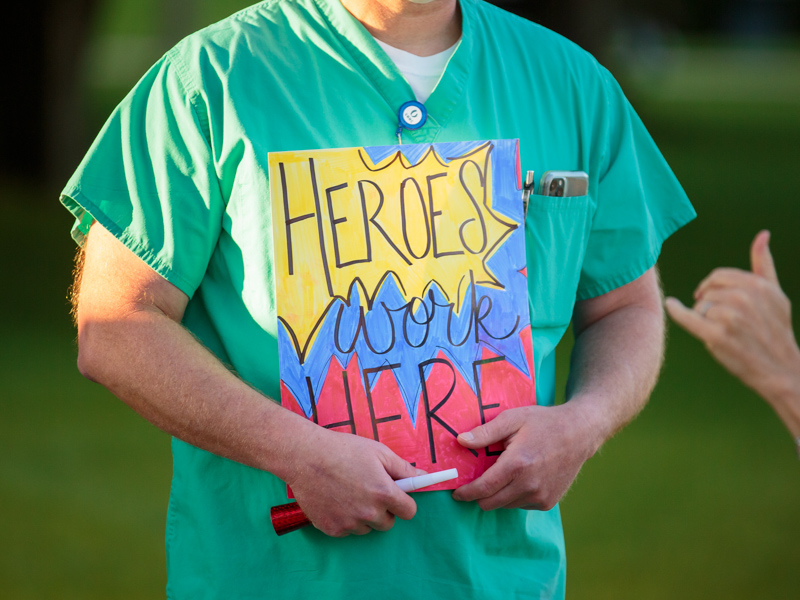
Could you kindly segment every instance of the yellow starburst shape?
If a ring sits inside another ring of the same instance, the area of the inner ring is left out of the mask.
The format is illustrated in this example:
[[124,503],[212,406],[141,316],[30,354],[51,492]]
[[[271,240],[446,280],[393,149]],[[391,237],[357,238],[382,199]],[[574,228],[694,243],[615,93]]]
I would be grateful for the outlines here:
[[412,165],[399,151],[374,165],[363,148],[270,153],[269,162],[275,253],[275,268],[278,315],[291,336],[302,363],[326,314],[337,299],[348,301],[353,286],[360,286],[359,296],[367,311],[382,284],[391,276],[406,299],[422,298],[433,284],[459,308],[472,277],[477,284],[495,288],[503,287],[487,266],[487,261],[519,224],[492,209],[492,143],[488,142],[461,156],[444,158],[438,155],[432,145],[417,163]]

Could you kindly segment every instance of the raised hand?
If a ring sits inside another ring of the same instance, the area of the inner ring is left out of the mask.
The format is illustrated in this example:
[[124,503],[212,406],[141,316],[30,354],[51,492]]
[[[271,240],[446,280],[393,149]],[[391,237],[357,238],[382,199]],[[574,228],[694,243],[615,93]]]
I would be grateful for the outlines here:
[[716,268],[698,286],[694,294],[695,304],[691,310],[674,298],[666,298],[666,309],[674,321],[704,343],[713,356],[733,374],[772,403],[785,394],[789,388],[797,388],[800,377],[800,352],[792,329],[790,301],[781,289],[769,247],[769,231],[760,231],[751,245],[751,272],[730,268]]

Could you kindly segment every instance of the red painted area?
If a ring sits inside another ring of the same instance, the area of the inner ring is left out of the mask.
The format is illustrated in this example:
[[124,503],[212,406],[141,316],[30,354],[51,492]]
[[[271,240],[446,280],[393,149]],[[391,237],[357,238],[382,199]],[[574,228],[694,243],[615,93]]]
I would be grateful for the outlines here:
[[404,402],[396,379],[391,371],[384,371],[380,376],[371,392],[374,413],[376,419],[384,419],[399,416],[398,419],[376,423],[373,437],[388,446],[404,459],[414,463],[417,458],[418,441],[413,423]]
[[[453,489],[475,479],[495,462],[502,446],[498,445],[477,451],[477,456],[457,443],[455,435],[481,425],[482,419],[488,422],[503,410],[536,404],[530,327],[519,333],[526,352],[531,377],[526,376],[510,363],[484,348],[479,367],[479,397],[442,352],[436,357],[418,400],[415,427],[408,413],[396,380],[391,370],[383,371],[368,396],[357,356],[353,356],[346,370],[334,358],[316,402],[316,420],[319,425],[343,432],[352,432],[384,443],[404,459],[429,472],[457,468],[460,478],[425,489]],[[287,387],[281,386],[282,405],[299,414],[304,414]]]

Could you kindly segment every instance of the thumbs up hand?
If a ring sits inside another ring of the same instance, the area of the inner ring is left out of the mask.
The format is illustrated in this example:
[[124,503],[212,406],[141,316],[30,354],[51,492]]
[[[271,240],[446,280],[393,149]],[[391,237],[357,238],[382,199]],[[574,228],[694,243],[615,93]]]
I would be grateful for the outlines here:
[[[714,357],[732,373],[770,402],[781,413],[776,405],[791,397],[794,404],[800,403],[800,354],[792,327],[790,302],[780,287],[769,246],[769,231],[760,231],[751,245],[751,272],[730,268],[716,268],[699,285],[694,294],[695,303],[693,308],[688,308],[675,298],[666,298],[666,310],[675,322],[703,342]],[[789,429],[800,428],[799,421]]]

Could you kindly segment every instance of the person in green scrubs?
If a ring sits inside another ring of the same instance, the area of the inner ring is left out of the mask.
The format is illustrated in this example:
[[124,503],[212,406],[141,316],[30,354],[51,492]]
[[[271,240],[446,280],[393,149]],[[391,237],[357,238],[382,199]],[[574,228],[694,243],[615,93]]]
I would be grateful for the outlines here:
[[[173,438],[174,470],[166,529],[169,598],[453,598],[563,598],[565,593],[565,550],[558,503],[586,460],[641,409],[654,385],[663,356],[663,312],[655,265],[664,239],[695,216],[685,194],[611,75],[590,56],[558,35],[479,0],[271,0],[256,5],[184,39],[154,66],[115,110],[60,197],[76,218],[73,236],[82,245],[83,261],[77,287],[78,367],[87,378],[100,383]],[[528,286],[537,393],[536,406],[508,410],[485,425],[459,434],[459,442],[473,449],[499,442],[506,448],[497,463],[480,478],[452,492],[403,493],[392,480],[416,474],[416,469],[377,441],[321,428],[280,406],[268,152],[397,144],[398,109],[415,94],[376,40],[418,56],[429,56],[457,46],[425,105],[429,117],[421,128],[401,131],[403,144],[518,138],[521,170],[584,170],[589,176],[589,194],[565,199],[532,195],[525,224]],[[269,507],[285,502],[287,482],[315,526],[278,539],[270,527]],[[554,406],[554,349],[572,320],[576,341],[565,404]]]

